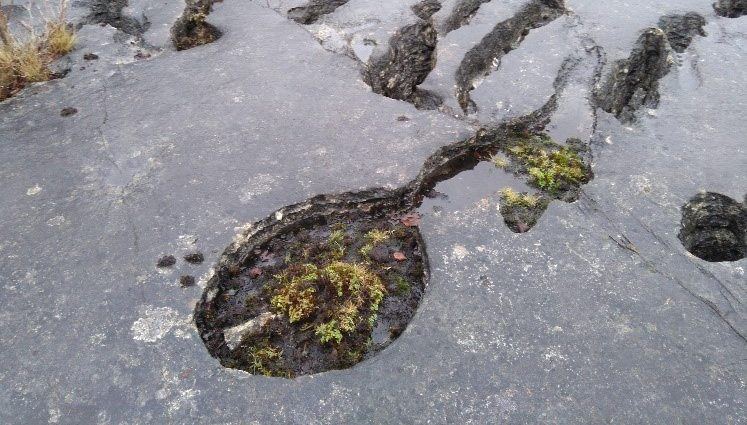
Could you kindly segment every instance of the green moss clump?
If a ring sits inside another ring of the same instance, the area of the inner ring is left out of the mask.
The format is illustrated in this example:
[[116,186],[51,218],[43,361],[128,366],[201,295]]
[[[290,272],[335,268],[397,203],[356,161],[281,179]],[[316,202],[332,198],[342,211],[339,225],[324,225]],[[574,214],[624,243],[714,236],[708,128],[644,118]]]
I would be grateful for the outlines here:
[[319,268],[311,264],[291,265],[275,277],[279,284],[273,291],[270,302],[278,314],[288,317],[290,323],[312,319],[315,324],[315,333],[322,343],[333,342],[339,344],[346,334],[354,333],[361,328],[371,328],[375,322],[377,313],[386,291],[381,279],[364,264],[350,263],[335,261],[325,267]]
[[247,355],[252,373],[257,374],[261,374],[267,376],[290,376],[289,372],[283,367],[282,351],[279,347],[273,346],[268,340],[264,340],[251,348]]
[[402,275],[398,275],[394,278],[396,285],[396,294],[401,297],[406,295],[411,292],[411,285]]
[[509,162],[505,159],[499,156],[495,156],[491,158],[491,162],[498,168],[502,169],[506,169],[509,165]]
[[540,198],[538,196],[529,194],[520,194],[512,189],[507,187],[500,191],[501,197],[507,206],[515,207],[519,207],[532,208],[536,207],[540,201]]
[[523,193],[519,193],[510,188],[505,188],[500,191],[501,213],[507,226],[513,231],[519,233],[527,232],[530,228],[534,226],[539,218],[549,205],[551,199],[546,196],[539,194],[534,195]]
[[561,146],[552,141],[549,137],[544,136],[521,137],[514,140],[511,146],[506,149],[506,154],[514,160],[519,162],[531,178],[531,182],[538,188],[553,194],[557,194],[588,182],[591,177],[591,171],[579,155],[577,150],[570,147]]
[[390,230],[384,231],[377,229],[373,229],[368,232],[364,235],[364,239],[366,242],[359,250],[360,255],[363,257],[364,261],[368,261],[371,250],[377,245],[385,242],[389,240],[394,235],[394,231]]

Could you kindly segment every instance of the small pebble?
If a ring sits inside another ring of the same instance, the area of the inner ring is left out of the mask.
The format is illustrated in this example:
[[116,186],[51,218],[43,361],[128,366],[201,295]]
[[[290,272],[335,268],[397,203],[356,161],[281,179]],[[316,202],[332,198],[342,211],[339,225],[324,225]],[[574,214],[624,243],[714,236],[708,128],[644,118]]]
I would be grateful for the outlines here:
[[193,252],[195,253],[186,254],[188,255],[184,256],[184,260],[191,264],[200,264],[204,261],[204,257],[202,253],[198,252]]
[[75,108],[71,107],[67,107],[63,109],[62,109],[60,113],[61,116],[64,117],[68,117],[73,115],[77,113],[79,111]]
[[157,263],[157,267],[162,268],[170,267],[174,265],[176,262],[176,258],[172,255],[165,255],[159,259]]
[[180,277],[179,282],[181,286],[182,287],[187,288],[185,287],[190,287],[195,285],[195,278],[192,276],[186,275]]

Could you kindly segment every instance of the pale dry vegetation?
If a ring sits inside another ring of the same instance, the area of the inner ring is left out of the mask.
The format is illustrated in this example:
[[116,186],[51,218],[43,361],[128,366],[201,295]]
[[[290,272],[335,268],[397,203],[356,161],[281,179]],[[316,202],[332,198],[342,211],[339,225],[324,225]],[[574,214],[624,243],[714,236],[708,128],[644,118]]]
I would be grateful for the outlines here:
[[50,64],[55,60],[71,51],[75,43],[75,37],[71,26],[66,23],[66,16],[67,4],[66,0],[61,0],[55,12],[51,18],[46,18],[43,34],[37,34],[31,26],[27,25],[28,33],[23,37],[18,37],[11,32],[7,17],[0,9],[0,101],[12,96],[29,83],[47,81],[55,76],[50,69]]

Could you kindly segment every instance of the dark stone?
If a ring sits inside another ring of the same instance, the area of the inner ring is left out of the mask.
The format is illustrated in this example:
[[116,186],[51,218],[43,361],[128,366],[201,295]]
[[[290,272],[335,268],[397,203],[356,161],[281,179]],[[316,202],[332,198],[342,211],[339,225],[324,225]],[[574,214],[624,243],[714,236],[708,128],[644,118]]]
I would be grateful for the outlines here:
[[198,252],[193,252],[195,253],[191,253],[184,256],[184,260],[191,264],[201,264],[204,260],[204,256],[202,253]]
[[187,275],[183,275],[185,276],[181,276],[179,280],[180,286],[185,288],[187,287],[191,287],[195,285],[195,279],[193,276]]
[[157,267],[162,268],[170,267],[176,264],[176,258],[172,255],[165,255],[159,259],[157,263]]
[[696,256],[709,262],[735,261],[747,257],[747,209],[739,202],[727,196],[716,193],[706,192],[697,195],[683,206],[682,228],[678,236],[687,250]]
[[84,60],[95,60],[99,59],[99,56],[93,53],[87,53],[83,55]]
[[72,107],[66,107],[61,110],[60,115],[63,117],[68,117],[76,114],[78,111],[76,108]]
[[383,245],[378,245],[370,251],[368,255],[370,259],[376,262],[381,263],[385,263],[389,261],[391,257],[390,252],[388,247]]

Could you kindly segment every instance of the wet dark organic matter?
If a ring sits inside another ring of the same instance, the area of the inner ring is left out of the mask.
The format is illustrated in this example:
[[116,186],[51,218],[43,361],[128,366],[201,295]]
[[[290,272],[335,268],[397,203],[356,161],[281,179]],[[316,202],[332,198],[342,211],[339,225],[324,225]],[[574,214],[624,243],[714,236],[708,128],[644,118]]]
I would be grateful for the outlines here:
[[718,0],[713,5],[715,10],[718,15],[731,18],[736,18],[747,14],[747,0]]
[[439,0],[424,0],[419,3],[415,4],[412,8],[413,13],[421,19],[426,20],[430,19],[434,13],[438,12],[441,8],[441,4]]
[[392,37],[388,51],[380,57],[371,58],[364,78],[374,92],[394,99],[407,100],[415,103],[426,102],[418,98],[427,98],[426,94],[418,95],[417,86],[423,82],[435,65],[436,58],[435,51],[437,40],[437,34],[431,22],[421,21],[402,29]]
[[681,230],[678,236],[687,250],[697,257],[711,262],[734,261],[747,257],[747,206],[729,197],[718,193],[706,192],[697,195],[682,207],[682,215]]
[[401,334],[412,317],[425,291],[427,273],[424,249],[417,228],[401,225],[397,216],[353,210],[342,214],[305,217],[305,227],[297,227],[298,223],[282,230],[255,247],[238,262],[234,261],[219,272],[216,280],[197,306],[195,318],[202,337],[211,354],[219,359],[224,366],[270,376],[290,377],[349,367],[373,355],[388,345]]
[[669,73],[671,66],[670,49],[665,32],[658,28],[649,28],[640,35],[629,57],[615,63],[606,81],[596,95],[598,104],[605,111],[611,113],[624,122],[629,122],[635,120],[635,112],[643,107],[656,108],[659,103],[659,80]]
[[183,275],[185,276],[181,276],[179,280],[180,286],[185,288],[187,287],[191,287],[195,285],[195,279],[193,276],[187,275]]
[[347,3],[350,0],[310,0],[306,5],[293,8],[288,11],[288,17],[298,23],[306,25],[314,23],[322,16],[334,12],[339,7]]
[[220,38],[221,32],[212,25],[205,21],[210,12],[213,4],[217,0],[188,0],[184,11],[182,15],[174,24],[171,29],[172,40],[177,50],[184,50],[211,43]]
[[681,53],[687,49],[696,35],[703,36],[707,36],[703,28],[706,24],[705,18],[697,13],[691,12],[680,15],[665,15],[659,21],[659,27],[664,31],[672,49],[676,52]]
[[90,5],[90,12],[86,19],[86,23],[99,24],[107,24],[112,26],[127,34],[135,36],[139,36],[148,29],[148,25],[126,15],[123,10],[128,4],[127,0],[93,0]]

